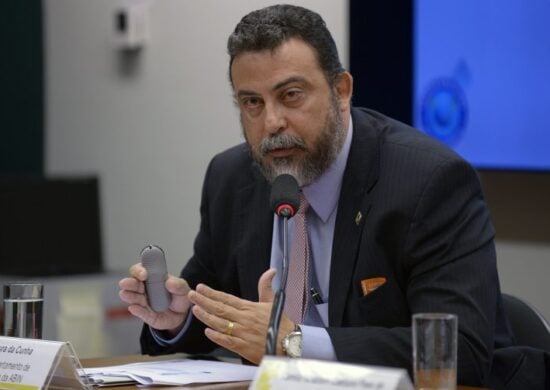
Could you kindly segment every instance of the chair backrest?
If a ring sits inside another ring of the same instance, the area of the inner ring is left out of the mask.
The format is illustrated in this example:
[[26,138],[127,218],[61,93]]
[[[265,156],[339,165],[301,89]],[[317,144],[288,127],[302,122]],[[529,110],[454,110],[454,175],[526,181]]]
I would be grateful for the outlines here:
[[524,300],[509,294],[502,293],[504,308],[506,312],[516,340],[517,345],[529,346],[535,348],[541,349],[550,352],[550,325],[548,322],[536,308]]

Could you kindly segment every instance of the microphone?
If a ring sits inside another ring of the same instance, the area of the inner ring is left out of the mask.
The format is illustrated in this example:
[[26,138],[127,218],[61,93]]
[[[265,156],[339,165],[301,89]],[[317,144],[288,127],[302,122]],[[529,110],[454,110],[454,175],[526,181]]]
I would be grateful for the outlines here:
[[279,327],[285,301],[285,291],[288,275],[288,219],[294,216],[299,207],[299,187],[295,178],[288,174],[283,174],[276,177],[272,184],[270,199],[270,206],[273,211],[278,217],[283,219],[283,253],[282,272],[280,288],[275,294],[270,317],[268,325],[266,341],[266,355],[276,355],[276,346]]
[[275,178],[272,184],[272,188],[270,196],[270,208],[280,217],[292,218],[299,207],[300,200],[299,199],[299,187],[295,178],[289,174],[281,174]]
[[145,282],[145,287],[149,304],[154,311],[161,312],[167,310],[170,304],[171,296],[165,287],[165,283],[168,276],[165,256],[163,250],[159,247],[155,245],[147,245],[141,252],[141,262],[143,266],[147,271],[147,279]]

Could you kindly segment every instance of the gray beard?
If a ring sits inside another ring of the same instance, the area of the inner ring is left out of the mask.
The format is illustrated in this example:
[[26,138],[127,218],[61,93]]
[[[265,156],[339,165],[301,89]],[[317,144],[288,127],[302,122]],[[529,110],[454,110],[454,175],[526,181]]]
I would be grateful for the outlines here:
[[[271,182],[278,176],[282,174],[289,174],[295,177],[300,187],[306,186],[317,180],[332,164],[338,156],[345,140],[346,131],[343,124],[342,114],[339,110],[339,99],[335,93],[331,93],[331,105],[323,126],[311,150],[307,150],[305,143],[300,137],[284,134],[277,134],[263,139],[257,152],[250,148],[253,159],[266,179]],[[273,149],[294,147],[306,151],[302,161],[296,161],[295,157],[274,158],[272,164],[266,163],[263,157]]]

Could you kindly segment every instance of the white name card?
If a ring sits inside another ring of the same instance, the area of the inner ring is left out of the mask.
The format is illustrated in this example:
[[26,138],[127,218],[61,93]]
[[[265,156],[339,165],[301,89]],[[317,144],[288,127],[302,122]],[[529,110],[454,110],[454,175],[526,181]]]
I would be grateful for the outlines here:
[[305,390],[347,390],[351,389],[392,390],[414,390],[406,370],[373,366],[364,366],[333,362],[302,359],[288,359],[268,356],[263,359],[250,389],[259,390],[290,390],[294,389]]
[[64,342],[8,337],[0,337],[0,388],[32,390],[37,389],[46,389],[51,385],[61,388],[83,389],[90,388],[80,382],[76,369],[80,364],[70,344]]

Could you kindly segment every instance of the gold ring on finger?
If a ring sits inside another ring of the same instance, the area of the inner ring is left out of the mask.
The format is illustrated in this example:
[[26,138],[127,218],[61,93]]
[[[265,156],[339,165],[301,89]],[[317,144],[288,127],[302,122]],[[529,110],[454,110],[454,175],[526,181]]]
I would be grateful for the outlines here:
[[231,321],[228,321],[227,328],[225,333],[229,336],[231,336],[235,327],[235,323]]

